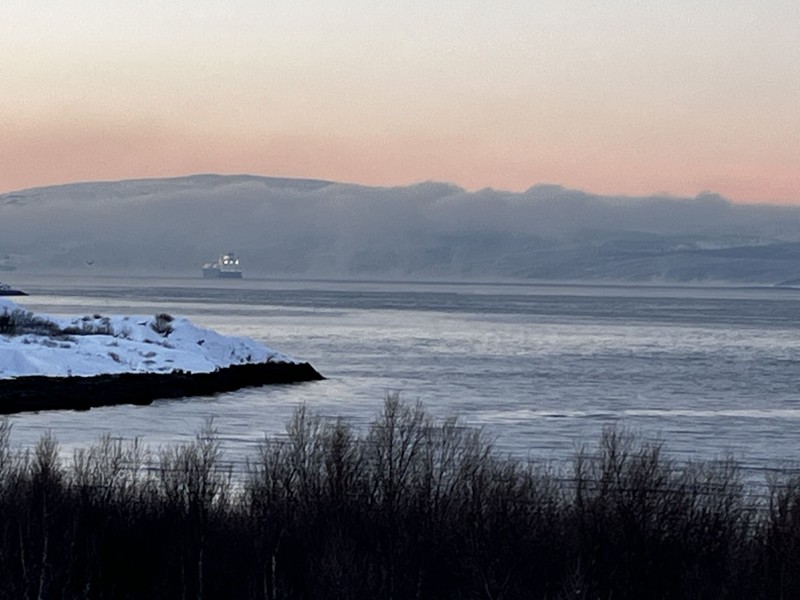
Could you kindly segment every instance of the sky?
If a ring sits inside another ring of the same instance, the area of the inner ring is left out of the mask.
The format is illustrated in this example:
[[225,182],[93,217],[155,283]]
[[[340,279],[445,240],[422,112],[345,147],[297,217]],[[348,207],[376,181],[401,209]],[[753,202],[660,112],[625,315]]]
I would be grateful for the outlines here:
[[737,202],[800,203],[800,4],[794,0],[674,0],[660,3],[637,0],[449,0],[429,1],[213,0],[0,0],[0,192],[68,182],[174,176],[195,173],[238,173],[320,179],[385,186],[440,180],[474,190],[486,188],[519,191],[548,182],[599,194],[692,196],[709,190]]

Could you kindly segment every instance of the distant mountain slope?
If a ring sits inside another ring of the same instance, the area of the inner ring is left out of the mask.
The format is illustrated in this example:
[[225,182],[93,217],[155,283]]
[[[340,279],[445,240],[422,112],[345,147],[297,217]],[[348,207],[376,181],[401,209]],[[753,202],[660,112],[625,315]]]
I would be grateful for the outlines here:
[[246,276],[365,277],[585,280],[778,283],[800,279],[800,208],[756,205],[736,205],[709,193],[691,199],[660,196],[641,198],[598,196],[554,186],[536,186],[522,193],[487,190],[471,193],[452,185],[429,182],[404,187],[380,188],[323,181],[249,176],[198,175],[178,178],[81,183],[32,189],[0,195],[0,257],[23,272],[108,273],[200,276],[200,266],[224,251],[236,251],[243,259]]

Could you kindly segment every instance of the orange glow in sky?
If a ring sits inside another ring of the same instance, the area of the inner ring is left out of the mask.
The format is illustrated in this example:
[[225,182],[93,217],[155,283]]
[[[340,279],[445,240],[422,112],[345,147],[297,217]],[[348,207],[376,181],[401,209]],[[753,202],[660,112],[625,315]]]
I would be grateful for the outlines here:
[[77,181],[172,176],[201,172],[238,173],[325,179],[375,185],[400,185],[426,180],[448,181],[465,187],[522,190],[543,182],[604,194],[645,195],[663,193],[686,196],[709,190],[739,202],[800,203],[800,3],[783,0],[772,1],[769,12],[757,0],[737,0],[717,6],[679,0],[664,6],[646,6],[632,0],[523,2],[515,0],[427,3],[405,0],[381,7],[365,0],[346,0],[333,6],[320,0],[302,0],[283,6],[251,0],[223,4],[209,0],[123,3],[92,1],[3,0],[0,9],[0,191]]

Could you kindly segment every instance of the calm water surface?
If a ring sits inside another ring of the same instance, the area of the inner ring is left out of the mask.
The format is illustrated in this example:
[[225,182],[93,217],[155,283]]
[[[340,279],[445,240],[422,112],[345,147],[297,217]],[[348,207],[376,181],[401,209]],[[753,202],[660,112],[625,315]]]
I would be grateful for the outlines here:
[[250,336],[278,350],[310,362],[329,379],[323,382],[245,390],[206,398],[160,401],[145,407],[109,407],[81,413],[68,411],[13,415],[13,442],[23,447],[35,443],[44,431],[51,431],[65,449],[88,445],[105,433],[129,439],[139,437],[155,447],[190,440],[208,417],[213,417],[231,462],[242,462],[265,435],[282,432],[296,406],[303,405],[322,415],[344,417],[361,427],[376,416],[387,393],[398,392],[408,401],[420,400],[434,416],[459,416],[464,423],[483,427],[501,449],[518,455],[560,460],[571,457],[580,445],[595,446],[603,427],[620,424],[649,438],[660,439],[678,457],[704,459],[732,455],[751,470],[800,464],[800,291],[780,289],[685,288],[310,282],[247,280],[228,282],[187,279],[71,279],[33,276],[13,282],[33,294],[19,303],[30,309],[55,314],[171,312],[227,334]]

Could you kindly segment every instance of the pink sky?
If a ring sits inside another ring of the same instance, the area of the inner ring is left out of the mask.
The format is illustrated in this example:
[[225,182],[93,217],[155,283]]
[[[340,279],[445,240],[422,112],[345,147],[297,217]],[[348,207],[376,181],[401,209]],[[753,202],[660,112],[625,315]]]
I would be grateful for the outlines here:
[[299,0],[290,8],[243,0],[224,8],[209,0],[164,4],[149,0],[130,6],[93,0],[58,2],[5,0],[0,8],[0,192],[75,181],[171,176],[205,172],[317,178],[374,185],[400,185],[433,179],[467,187],[521,190],[542,182],[604,194],[646,195],[660,193],[689,196],[708,190],[741,202],[800,203],[800,9],[796,2],[776,0],[768,13],[756,0],[734,0],[723,7],[699,7],[685,0],[650,9],[630,0],[555,2],[502,1],[490,6],[474,0],[432,6],[407,0],[379,9],[365,0],[347,0],[334,7],[316,0]]

